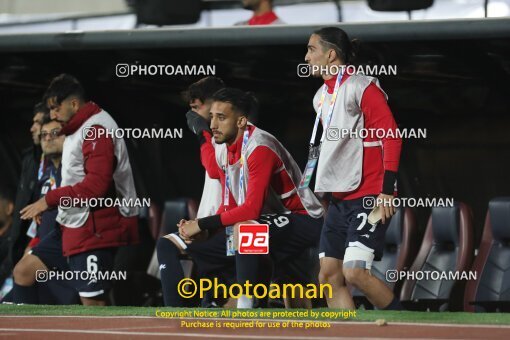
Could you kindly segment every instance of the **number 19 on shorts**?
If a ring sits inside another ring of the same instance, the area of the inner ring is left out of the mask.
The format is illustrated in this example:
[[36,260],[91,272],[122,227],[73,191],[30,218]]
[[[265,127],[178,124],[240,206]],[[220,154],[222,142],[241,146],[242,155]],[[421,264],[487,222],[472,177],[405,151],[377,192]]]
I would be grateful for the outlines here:
[[238,250],[240,254],[269,254],[269,226],[266,224],[247,224],[245,225],[240,225],[239,228],[238,246]]

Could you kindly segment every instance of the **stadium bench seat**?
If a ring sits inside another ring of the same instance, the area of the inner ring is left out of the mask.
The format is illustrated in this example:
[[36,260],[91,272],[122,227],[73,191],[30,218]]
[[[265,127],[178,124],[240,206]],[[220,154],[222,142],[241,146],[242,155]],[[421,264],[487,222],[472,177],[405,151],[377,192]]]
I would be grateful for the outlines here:
[[146,270],[151,260],[153,254],[155,243],[155,237],[157,237],[159,232],[161,218],[159,205],[152,201],[150,207],[144,206],[140,208],[138,228],[139,236],[139,243],[121,247],[117,250],[114,263],[114,271],[128,271],[127,280],[120,280],[113,283],[113,288],[110,295],[110,302],[115,305],[144,305],[149,295],[159,287],[159,281],[147,274]]
[[477,256],[473,264],[472,271],[476,272],[477,280],[468,281],[466,288],[465,309],[467,311],[489,312],[494,311],[506,312],[510,311],[510,197],[503,197],[490,200],[481,242]]
[[161,226],[161,211],[160,206],[151,201],[150,207],[143,206],[140,210],[140,214],[139,218],[144,221],[147,225],[151,235],[154,240],[158,238]]
[[[373,262],[371,272],[375,276],[384,282],[392,289],[396,296],[400,295],[402,281],[390,282],[386,281],[386,273],[388,270],[407,271],[410,267],[414,260],[419,246],[418,233],[415,216],[411,208],[399,208],[392,218],[385,236],[384,254],[382,260]],[[363,305],[367,308],[372,308],[372,306],[368,301],[362,292],[354,288],[352,294],[356,305]]]
[[[455,202],[453,207],[438,207],[432,208],[421,247],[415,260],[409,271],[415,275],[419,272],[432,271],[439,273],[451,273],[469,270],[473,256],[473,235],[472,214],[470,209],[465,203]],[[404,308],[414,310],[462,310],[465,280],[455,280],[441,279],[435,280],[425,277],[418,281],[415,277],[410,277],[402,284],[401,299]]]
[[163,236],[173,232],[177,232],[177,224],[181,219],[192,220],[196,218],[197,210],[197,205],[195,201],[191,199],[187,198],[182,198],[170,201],[166,201],[164,205],[163,214],[161,220],[161,226],[159,236]]

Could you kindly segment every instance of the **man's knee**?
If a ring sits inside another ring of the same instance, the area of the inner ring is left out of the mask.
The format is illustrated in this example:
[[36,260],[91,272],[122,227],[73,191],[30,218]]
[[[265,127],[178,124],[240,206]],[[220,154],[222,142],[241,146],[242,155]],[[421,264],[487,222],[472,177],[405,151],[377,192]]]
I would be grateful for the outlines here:
[[[169,235],[165,236],[158,239],[156,246],[157,255],[159,260],[163,259],[167,256],[177,256],[181,253],[183,253],[186,246],[184,242],[181,239],[177,240],[175,239],[179,237],[173,237],[174,233]],[[184,247],[180,243],[181,241],[184,245]]]
[[343,274],[345,278],[346,281],[350,284],[358,288],[361,286],[366,279],[366,275],[370,275],[366,269],[362,268],[344,268],[343,270]]
[[340,285],[340,286],[344,285],[344,279],[342,271],[342,267],[339,260],[321,259],[321,263],[320,267],[319,276],[318,274],[319,283],[324,284],[329,284],[337,286]]
[[371,268],[374,257],[374,255],[371,251],[357,247],[348,247],[345,252],[343,266],[343,274],[347,282],[359,288],[367,281],[367,276],[370,275],[369,271]]
[[157,240],[156,247],[158,254],[163,251],[164,251],[169,247],[175,248],[174,244],[167,238],[165,237],[161,237]]
[[29,279],[29,271],[23,260],[20,260],[16,265],[14,268],[13,273],[14,280],[17,284],[25,286],[33,285],[33,281],[29,283],[28,277]]
[[339,274],[341,275],[343,273],[339,273],[336,269],[336,271],[331,268],[321,268],[318,275],[319,283],[324,284],[330,284],[334,283],[339,280],[338,279]]
[[41,261],[33,255],[26,255],[15,265],[13,272],[14,280],[16,284],[24,286],[32,286],[35,282],[36,270],[44,269],[44,265],[42,268],[38,268],[37,263]]

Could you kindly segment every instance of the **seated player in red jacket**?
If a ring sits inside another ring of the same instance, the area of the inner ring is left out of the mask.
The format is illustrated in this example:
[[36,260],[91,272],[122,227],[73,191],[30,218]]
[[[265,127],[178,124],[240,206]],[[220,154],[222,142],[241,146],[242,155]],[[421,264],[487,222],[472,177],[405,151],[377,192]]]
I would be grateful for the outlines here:
[[[69,271],[79,272],[78,280],[73,280],[84,305],[104,305],[111,282],[107,280],[93,279],[101,271],[103,278],[112,270],[116,247],[132,244],[138,241],[138,206],[98,206],[92,207],[80,203],[86,200],[122,197],[133,202],[137,199],[131,167],[124,138],[115,138],[103,132],[116,130],[118,126],[111,116],[92,101],[87,101],[84,90],[79,81],[71,75],[63,74],[53,79],[44,96],[51,118],[61,123],[63,127],[61,131],[66,137],[64,144],[62,159],[62,180],[61,187],[49,192],[42,198],[21,210],[21,219],[36,218],[45,211],[58,206],[57,222],[62,226],[62,251],[64,256],[68,257]],[[44,263],[35,260],[32,264],[33,272],[45,269]],[[73,202],[78,198],[80,204],[69,206],[68,202]]]

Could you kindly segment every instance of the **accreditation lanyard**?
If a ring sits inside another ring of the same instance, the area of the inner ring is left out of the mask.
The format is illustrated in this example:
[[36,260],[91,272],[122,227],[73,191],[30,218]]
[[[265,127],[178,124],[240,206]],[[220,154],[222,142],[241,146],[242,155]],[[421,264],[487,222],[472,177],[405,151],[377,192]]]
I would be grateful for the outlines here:
[[55,190],[57,188],[56,173],[55,175],[53,168],[50,173],[49,184],[50,191],[51,190]]
[[[55,174],[51,168],[49,177],[43,185],[42,185],[40,194],[41,196],[46,195],[48,191],[56,189],[56,181]],[[37,235],[37,228],[38,226],[34,219],[27,230],[26,235],[34,239]],[[38,172],[38,180],[40,181],[44,175],[45,167],[45,158],[43,153],[40,162]]]
[[318,104],[317,113],[310,141],[308,160],[300,182],[299,189],[303,189],[308,187],[318,161],[321,145],[326,135],[326,132],[331,122],[334,108],[338,94],[340,85],[344,73],[340,73],[337,77],[333,93],[331,97],[327,115],[325,120],[323,123],[323,130],[319,145],[315,146],[315,141],[319,122],[321,118],[323,105],[327,91],[327,86],[325,83],[323,86],[320,99]]
[[41,196],[44,195],[45,195],[51,190],[55,190],[57,187],[56,175],[54,170],[53,167],[50,171],[48,179],[42,184],[41,191]]
[[45,158],[44,154],[41,154],[40,165],[39,163],[38,174],[38,180],[42,180],[41,179],[44,173],[45,165]]
[[[334,108],[338,94],[340,85],[344,73],[340,73],[337,78],[334,89],[333,93],[330,99],[330,104],[328,109],[328,113],[325,121],[324,127],[321,138],[320,143],[322,143],[325,137],[328,128],[331,121]],[[318,106],[316,118],[314,124],[312,135],[310,141],[310,146],[314,146],[319,122],[322,114],[322,109],[325,98],[327,91],[327,86],[328,85],[324,84]]]
[[[245,175],[244,172],[244,168],[246,148],[249,137],[249,132],[248,128],[244,131],[243,136],[240,159],[240,164],[239,189],[239,198],[237,204],[239,206],[244,203],[245,198],[244,187],[244,179]],[[231,184],[230,179],[228,168],[229,168],[228,159],[228,150],[227,152],[227,156],[225,168],[225,174],[224,197],[223,202],[225,211],[227,211],[229,204],[229,198],[230,190],[229,188]]]
[[[245,175],[244,170],[244,165],[246,161],[245,155],[247,143],[249,138],[249,132],[248,128],[244,131],[243,136],[240,159],[239,191],[238,202],[238,206],[242,205],[245,201],[244,184],[244,179]],[[236,251],[237,247],[234,243],[234,231],[233,226],[226,226],[226,256],[235,256]],[[225,169],[225,178],[224,197],[223,202],[225,211],[227,211],[229,204],[229,194],[230,178],[228,168],[228,151]]]

